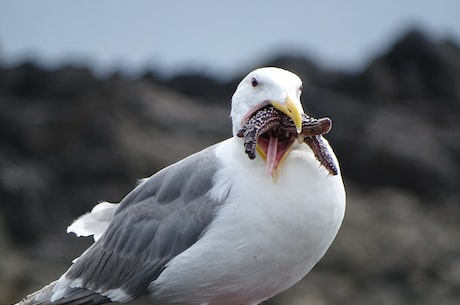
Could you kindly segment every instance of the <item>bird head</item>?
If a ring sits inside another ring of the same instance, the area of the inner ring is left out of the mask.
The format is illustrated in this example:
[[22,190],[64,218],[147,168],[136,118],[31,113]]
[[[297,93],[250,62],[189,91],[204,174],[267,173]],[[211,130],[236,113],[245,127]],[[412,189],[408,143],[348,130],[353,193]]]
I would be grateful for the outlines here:
[[295,142],[296,136],[302,132],[302,116],[304,112],[300,99],[302,88],[302,82],[298,76],[291,72],[280,68],[270,67],[266,67],[257,69],[248,74],[239,84],[232,98],[232,108],[231,115],[233,126],[233,135],[237,136],[240,129],[255,113],[269,105],[275,108],[291,119],[295,126],[296,132],[285,134],[276,134],[269,132],[266,133],[256,139],[256,149],[258,153],[266,162],[267,173],[275,178],[278,174],[278,169],[280,165],[288,155]]
[[300,99],[302,91],[302,82],[298,76],[291,72],[280,68],[272,67],[263,67],[255,70],[249,73],[239,84],[232,98],[232,106],[231,115],[233,127],[233,135],[236,135],[240,129],[244,121],[258,110],[270,104],[291,118],[296,126],[298,132],[300,133],[302,126],[302,119],[301,115],[304,111]]

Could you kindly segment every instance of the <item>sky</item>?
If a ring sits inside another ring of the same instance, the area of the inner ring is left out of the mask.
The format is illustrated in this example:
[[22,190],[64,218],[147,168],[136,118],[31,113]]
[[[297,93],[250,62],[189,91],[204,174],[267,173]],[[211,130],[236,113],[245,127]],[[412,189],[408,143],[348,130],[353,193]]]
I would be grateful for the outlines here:
[[369,59],[385,50],[388,45],[411,27],[418,27],[435,39],[450,38],[460,42],[460,0],[396,0],[376,1],[366,0],[282,1],[234,0],[230,1],[204,0],[136,1],[82,0],[78,1],[62,0],[0,0],[0,63],[10,66],[31,58],[48,67],[56,67],[65,63],[84,63],[100,74],[108,74],[118,69],[135,74],[150,69],[168,75],[187,70],[203,71],[220,76],[242,73],[283,52],[305,55],[324,67],[352,70],[362,68]]

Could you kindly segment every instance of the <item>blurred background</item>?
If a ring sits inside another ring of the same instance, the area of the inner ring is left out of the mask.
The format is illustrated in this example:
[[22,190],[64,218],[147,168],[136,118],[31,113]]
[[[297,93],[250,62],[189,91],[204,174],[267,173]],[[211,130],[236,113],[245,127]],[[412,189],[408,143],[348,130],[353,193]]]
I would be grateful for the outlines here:
[[[20,1],[0,1],[0,283],[0,304],[10,304],[60,276],[70,264],[92,241],[65,234],[66,226],[101,200],[117,202],[134,187],[138,178],[148,176],[165,166],[231,135],[229,115],[231,95],[240,79],[253,68],[270,65],[287,68],[299,74],[304,81],[303,106],[311,115],[331,117],[335,125],[328,136],[340,160],[348,194],[347,211],[342,229],[328,253],[306,278],[290,290],[264,303],[269,305],[406,304],[459,304],[460,292],[460,2],[456,1],[307,1],[163,1]],[[149,304],[146,298],[133,304]]]

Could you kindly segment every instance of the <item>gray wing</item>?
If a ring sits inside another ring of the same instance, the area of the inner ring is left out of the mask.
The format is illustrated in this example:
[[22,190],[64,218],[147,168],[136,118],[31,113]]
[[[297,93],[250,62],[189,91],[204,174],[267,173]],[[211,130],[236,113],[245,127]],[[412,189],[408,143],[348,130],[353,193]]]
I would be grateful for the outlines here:
[[114,289],[120,289],[132,298],[145,294],[149,283],[156,279],[171,259],[188,248],[195,243],[211,221],[215,210],[221,203],[209,198],[208,191],[212,187],[214,174],[218,167],[217,161],[214,154],[214,147],[210,147],[162,170],[145,181],[136,188],[122,200],[109,227],[102,237],[96,242],[70,267],[65,276],[67,280],[81,280],[81,287],[96,292],[102,292]]

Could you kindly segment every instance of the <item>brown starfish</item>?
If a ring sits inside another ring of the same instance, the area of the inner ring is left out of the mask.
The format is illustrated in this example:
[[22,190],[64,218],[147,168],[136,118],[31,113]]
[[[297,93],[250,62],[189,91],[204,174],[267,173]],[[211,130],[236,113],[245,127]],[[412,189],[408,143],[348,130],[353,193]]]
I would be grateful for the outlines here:
[[242,127],[237,134],[238,137],[244,137],[244,144],[245,152],[251,160],[256,157],[256,148],[257,144],[268,143],[269,139],[276,138],[279,144],[284,147],[289,147],[292,142],[296,140],[308,144],[318,161],[328,170],[331,175],[338,175],[338,168],[335,160],[328,149],[325,141],[322,135],[328,133],[332,126],[332,121],[328,118],[323,118],[317,119],[302,113],[302,130],[298,134],[293,121],[287,116],[272,106],[266,106],[255,113],[247,120],[244,123]]

